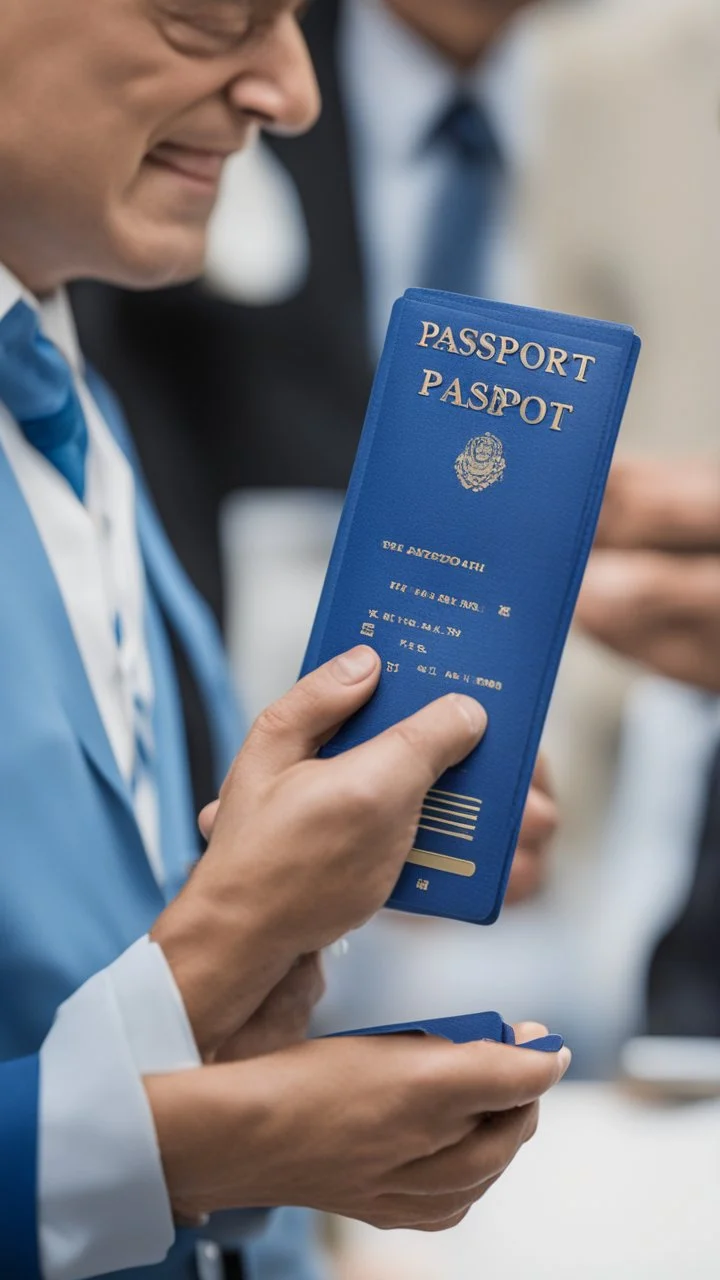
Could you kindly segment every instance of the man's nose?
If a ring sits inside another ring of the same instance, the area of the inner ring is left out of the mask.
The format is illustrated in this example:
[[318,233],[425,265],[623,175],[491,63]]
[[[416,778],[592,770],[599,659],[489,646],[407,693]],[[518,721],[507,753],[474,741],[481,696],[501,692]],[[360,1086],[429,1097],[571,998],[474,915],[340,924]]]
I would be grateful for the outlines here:
[[305,40],[295,18],[290,14],[284,14],[277,21],[258,50],[253,64],[245,69],[229,87],[229,99],[235,109],[247,115],[254,115],[264,127],[271,131],[286,134],[302,133],[314,124],[320,112],[320,95],[317,81]]

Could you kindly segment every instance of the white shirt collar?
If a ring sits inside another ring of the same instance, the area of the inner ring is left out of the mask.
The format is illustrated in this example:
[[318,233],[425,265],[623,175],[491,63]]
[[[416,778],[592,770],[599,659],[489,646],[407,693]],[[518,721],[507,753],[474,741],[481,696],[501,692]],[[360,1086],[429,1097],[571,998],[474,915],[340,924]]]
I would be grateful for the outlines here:
[[44,334],[61,351],[74,373],[83,376],[83,363],[76,329],[67,293],[64,289],[59,289],[41,300],[27,290],[13,274],[0,263],[0,321],[21,298],[40,315]]
[[403,162],[416,155],[436,120],[461,90],[487,109],[494,126],[499,146],[511,168],[524,150],[527,124],[524,106],[532,22],[520,16],[486,59],[464,75],[389,10],[383,0],[346,0],[341,19],[340,47],[343,63],[341,79],[347,88],[347,105],[358,136],[369,150],[389,161]]

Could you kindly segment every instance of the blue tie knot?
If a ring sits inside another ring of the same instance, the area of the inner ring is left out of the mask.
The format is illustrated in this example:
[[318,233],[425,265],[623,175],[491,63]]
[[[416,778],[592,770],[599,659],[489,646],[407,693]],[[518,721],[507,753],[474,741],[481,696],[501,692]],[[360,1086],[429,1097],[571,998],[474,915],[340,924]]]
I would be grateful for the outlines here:
[[0,398],[16,420],[31,444],[51,462],[70,484],[80,500],[84,498],[85,466],[88,444],[87,424],[75,388],[71,369],[61,352],[42,333],[38,314],[25,301],[19,300],[0,321]]
[[469,97],[462,95],[453,101],[433,128],[429,139],[431,143],[444,143],[453,147],[457,154],[472,162],[501,166],[502,158],[496,135],[486,110]]

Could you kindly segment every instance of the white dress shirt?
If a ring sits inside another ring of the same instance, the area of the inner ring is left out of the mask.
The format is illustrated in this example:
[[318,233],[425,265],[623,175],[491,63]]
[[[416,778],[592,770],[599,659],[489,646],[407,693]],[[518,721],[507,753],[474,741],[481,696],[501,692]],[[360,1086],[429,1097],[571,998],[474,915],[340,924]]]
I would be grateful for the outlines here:
[[[42,1047],[39,1129],[39,1245],[44,1280],[70,1280],[161,1261],[174,1239],[174,1229],[152,1117],[141,1080],[144,1074],[198,1066],[200,1059],[179,992],[160,948],[143,937],[113,964],[92,978],[61,1007]],[[85,415],[89,434],[85,503],[81,503],[64,477],[30,442],[0,403],[0,442],[28,505],[53,570],[106,732],[123,778],[131,780],[135,756],[135,696],[151,708],[154,691],[144,632],[145,581],[136,531],[133,474],[85,384],[73,322],[65,294],[59,293],[40,304],[0,265],[0,320],[21,297],[40,312],[43,330],[68,360]],[[135,793],[136,816],[153,872],[162,883],[157,798],[150,778],[141,779]],[[117,644],[115,619],[121,618],[122,642]]]

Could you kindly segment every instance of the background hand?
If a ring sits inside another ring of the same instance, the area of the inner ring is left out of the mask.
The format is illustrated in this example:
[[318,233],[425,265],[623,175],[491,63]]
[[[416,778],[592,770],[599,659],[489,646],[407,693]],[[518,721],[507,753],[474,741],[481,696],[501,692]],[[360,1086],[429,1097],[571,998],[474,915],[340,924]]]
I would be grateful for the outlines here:
[[519,903],[532,897],[542,889],[549,872],[549,857],[553,838],[557,830],[560,818],[551,783],[548,764],[541,754],[537,760],[531,789],[529,793],[507,890],[506,904]]
[[716,460],[667,462],[636,460],[617,463],[611,475],[596,542],[585,578],[576,615],[578,624],[602,643],[666,676],[720,693],[720,464]]

